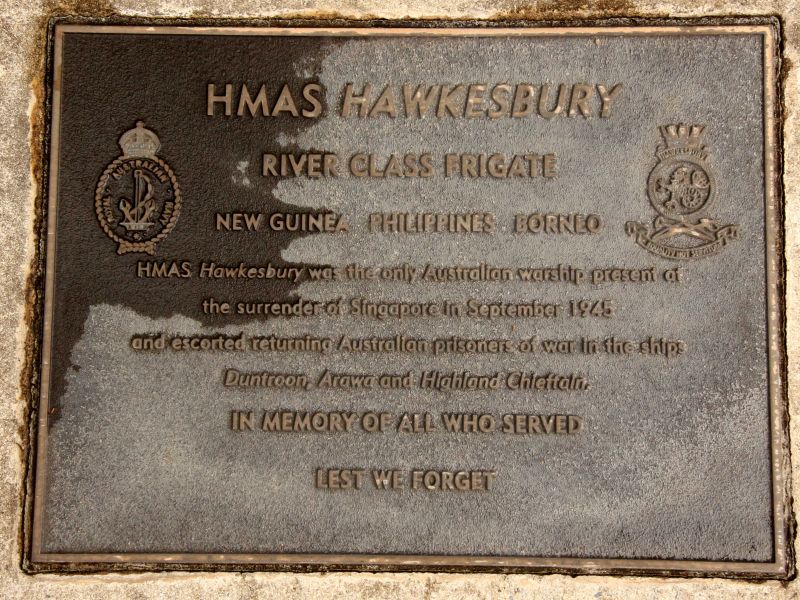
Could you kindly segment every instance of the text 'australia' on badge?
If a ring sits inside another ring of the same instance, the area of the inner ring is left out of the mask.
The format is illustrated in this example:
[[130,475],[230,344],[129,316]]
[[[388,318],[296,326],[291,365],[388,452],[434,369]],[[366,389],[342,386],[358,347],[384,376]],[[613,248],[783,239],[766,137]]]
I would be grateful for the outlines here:
[[98,182],[95,194],[95,205],[98,220],[105,233],[118,244],[118,253],[134,252],[155,253],[157,243],[167,236],[175,226],[181,209],[181,193],[176,177],[168,164],[157,155],[161,143],[154,132],[145,128],[143,121],[138,121],[135,128],[124,133],[118,142],[124,153],[108,165]]

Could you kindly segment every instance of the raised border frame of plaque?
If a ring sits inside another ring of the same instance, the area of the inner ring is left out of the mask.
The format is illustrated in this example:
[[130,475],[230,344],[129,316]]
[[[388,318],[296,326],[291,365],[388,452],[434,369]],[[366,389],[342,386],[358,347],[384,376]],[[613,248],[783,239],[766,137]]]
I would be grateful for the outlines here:
[[[685,20],[631,19],[569,23],[501,22],[456,22],[430,21],[421,23],[285,21],[201,22],[161,20],[54,20],[48,29],[49,63],[46,122],[50,125],[45,140],[45,160],[41,204],[45,217],[41,233],[47,247],[39,258],[45,272],[41,328],[40,376],[31,382],[33,447],[29,459],[29,490],[25,513],[26,546],[22,567],[29,572],[81,572],[105,570],[313,570],[468,571],[591,574],[718,576],[741,578],[789,578],[793,572],[787,401],[786,397],[785,294],[780,101],[780,23],[772,17]],[[418,555],[328,554],[48,553],[41,551],[41,502],[46,486],[43,474],[47,440],[44,423],[48,413],[48,394],[55,269],[55,222],[58,182],[61,57],[63,35],[76,32],[91,33],[198,35],[329,36],[619,36],[729,34],[745,33],[763,35],[764,168],[765,194],[768,352],[773,506],[774,561],[765,563],[686,560],[497,556],[440,556]]]

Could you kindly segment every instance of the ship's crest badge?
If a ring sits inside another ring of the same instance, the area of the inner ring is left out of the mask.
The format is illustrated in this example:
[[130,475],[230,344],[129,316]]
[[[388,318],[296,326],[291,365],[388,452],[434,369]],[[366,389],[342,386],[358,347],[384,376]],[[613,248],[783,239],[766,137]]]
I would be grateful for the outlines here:
[[717,194],[716,182],[708,161],[709,152],[702,142],[705,126],[680,124],[660,127],[663,143],[658,146],[655,153],[659,161],[648,175],[647,192],[651,204],[658,214],[654,219],[652,228],[646,224],[632,221],[626,223],[626,233],[634,238],[637,244],[652,253],[670,259],[683,260],[699,258],[718,253],[731,241],[738,237],[738,225],[721,225],[709,217],[709,211],[715,202]]
[[154,255],[158,243],[166,237],[175,226],[181,209],[181,192],[175,175],[167,163],[157,155],[161,146],[158,136],[152,131],[144,127],[144,122],[138,121],[135,128],[125,132],[118,141],[123,153],[108,165],[98,182],[95,194],[95,211],[100,224],[106,235],[118,244],[117,253],[138,252]]

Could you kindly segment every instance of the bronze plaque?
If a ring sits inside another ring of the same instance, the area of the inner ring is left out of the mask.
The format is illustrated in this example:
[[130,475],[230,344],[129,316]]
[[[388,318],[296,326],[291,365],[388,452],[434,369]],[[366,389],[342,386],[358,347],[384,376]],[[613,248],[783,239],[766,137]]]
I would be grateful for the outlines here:
[[188,568],[504,570],[786,577],[790,575],[781,212],[778,114],[779,28],[765,20],[550,28],[434,25],[417,28],[57,24],[53,27],[45,289],[35,480],[28,566],[33,571]]

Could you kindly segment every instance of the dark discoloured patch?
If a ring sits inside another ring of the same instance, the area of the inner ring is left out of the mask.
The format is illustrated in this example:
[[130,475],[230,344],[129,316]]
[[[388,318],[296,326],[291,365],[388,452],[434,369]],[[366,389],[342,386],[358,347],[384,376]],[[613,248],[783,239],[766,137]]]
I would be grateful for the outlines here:
[[[273,102],[279,86],[289,82],[299,100],[303,81],[315,81],[314,75],[299,79],[293,72],[296,61],[311,61],[322,52],[316,40],[254,39],[244,37],[204,38],[197,36],[160,36],[143,44],[135,36],[83,35],[71,33],[64,36],[58,211],[58,257],[55,273],[52,372],[49,406],[56,407],[65,389],[64,376],[71,365],[70,352],[82,334],[90,306],[104,304],[126,307],[151,318],[183,314],[211,327],[223,323],[219,317],[200,313],[201,299],[289,301],[296,285],[285,282],[239,281],[235,283],[204,281],[197,276],[202,261],[232,266],[242,260],[250,264],[301,267],[283,262],[281,252],[294,240],[305,235],[287,232],[221,233],[212,230],[216,211],[308,213],[279,201],[270,193],[276,182],[260,176],[261,152],[301,151],[297,148],[281,148],[276,139],[280,134],[291,138],[313,122],[309,119],[206,116],[205,86],[212,82],[221,90],[227,82],[245,82],[254,90],[266,82]],[[159,243],[155,256],[133,253],[118,256],[116,246],[99,227],[92,207],[97,180],[108,164],[121,154],[117,140],[140,118],[159,135],[162,145],[158,155],[172,167],[182,190],[183,205],[175,230]],[[137,263],[149,261],[191,261],[196,275],[189,280],[135,278]],[[249,188],[230,181],[239,161],[248,161]],[[50,426],[56,423],[59,413],[49,414]],[[243,320],[227,317],[226,324]]]
[[[508,19],[514,20],[519,19],[531,20],[552,19],[565,19],[609,17],[630,17],[643,15],[634,2],[626,0],[545,0],[537,3],[515,6],[512,10],[498,13],[494,18],[503,20]],[[663,13],[648,13],[648,16],[655,16],[667,14]]]
[[93,17],[106,17],[115,14],[116,10],[112,1],[108,0],[48,0],[44,11],[47,18],[65,15],[69,15]]

